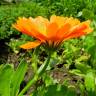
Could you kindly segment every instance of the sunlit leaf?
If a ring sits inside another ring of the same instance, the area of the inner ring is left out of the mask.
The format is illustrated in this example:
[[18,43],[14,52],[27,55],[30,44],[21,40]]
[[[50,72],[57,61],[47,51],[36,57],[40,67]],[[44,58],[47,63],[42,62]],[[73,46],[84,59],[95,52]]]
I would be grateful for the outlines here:
[[93,72],[88,72],[85,77],[85,82],[86,90],[90,92],[94,92],[95,90],[95,76]]
[[10,96],[10,89],[11,85],[10,87],[11,82],[11,78],[13,73],[13,67],[11,65],[7,64],[8,65],[1,65],[0,68],[0,96]]

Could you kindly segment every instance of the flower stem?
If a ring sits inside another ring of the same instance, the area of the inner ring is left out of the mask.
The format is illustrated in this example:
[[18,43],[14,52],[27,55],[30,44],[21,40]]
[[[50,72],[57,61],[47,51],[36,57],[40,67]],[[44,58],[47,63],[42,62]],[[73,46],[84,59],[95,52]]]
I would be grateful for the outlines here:
[[37,64],[39,52],[39,48],[38,46],[35,50],[34,48],[34,51],[32,55],[32,67],[35,73],[36,71],[37,73]]
[[47,67],[50,61],[51,55],[50,53],[47,59],[44,64],[42,64],[40,68],[38,70],[34,76],[34,78],[30,80],[26,86],[24,88],[19,94],[18,96],[23,96],[24,93],[35,83],[36,83],[36,82],[41,75],[43,74]]

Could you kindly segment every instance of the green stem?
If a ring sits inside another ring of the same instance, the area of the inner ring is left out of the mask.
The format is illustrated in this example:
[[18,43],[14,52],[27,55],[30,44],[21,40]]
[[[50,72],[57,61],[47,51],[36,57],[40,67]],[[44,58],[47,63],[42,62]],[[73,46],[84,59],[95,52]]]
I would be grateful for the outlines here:
[[35,73],[36,71],[37,73],[37,63],[38,59],[37,61],[38,58],[39,48],[38,46],[35,50],[34,48],[34,51],[32,55],[32,67]]
[[19,94],[18,96],[23,96],[24,93],[35,83],[36,83],[36,82],[41,75],[43,74],[47,67],[50,61],[51,55],[50,53],[45,63],[41,65],[41,66],[38,70],[33,79],[28,82],[28,83],[24,88]]

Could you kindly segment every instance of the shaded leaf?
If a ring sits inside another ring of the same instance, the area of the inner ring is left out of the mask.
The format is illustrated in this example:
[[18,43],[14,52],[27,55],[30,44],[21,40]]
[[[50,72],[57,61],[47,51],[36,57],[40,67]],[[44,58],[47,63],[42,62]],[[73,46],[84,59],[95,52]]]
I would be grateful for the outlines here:
[[63,85],[59,85],[61,84],[57,85],[51,85],[49,86],[47,92],[43,95],[46,96],[76,96],[74,89],[75,88],[69,88]]

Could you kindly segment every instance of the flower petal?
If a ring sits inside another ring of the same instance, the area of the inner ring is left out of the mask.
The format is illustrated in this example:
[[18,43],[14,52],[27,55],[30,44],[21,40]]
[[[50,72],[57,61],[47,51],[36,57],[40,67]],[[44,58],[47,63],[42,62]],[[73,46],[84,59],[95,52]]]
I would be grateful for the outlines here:
[[69,23],[71,26],[72,27],[76,26],[76,25],[80,24],[80,21],[79,20],[72,17],[68,18],[67,19],[65,22],[65,23]]
[[[46,36],[47,35],[46,31],[46,27],[47,27],[49,23],[48,19],[44,18],[40,16],[39,16],[34,19],[34,23],[36,27],[39,32]],[[30,19],[31,19],[31,18],[30,17]]]
[[55,37],[58,30],[58,25],[55,23],[50,23],[48,27],[47,28],[47,35],[49,39],[51,39]]
[[33,20],[32,22],[32,17],[31,19],[29,18],[30,19],[24,18],[19,18],[19,21],[18,19],[16,24],[12,24],[14,25],[12,26],[23,33],[36,38],[37,39],[42,40],[40,41],[45,41],[46,37],[46,35],[45,37],[43,33],[42,35],[42,33],[38,31],[38,26],[37,28],[35,24]]
[[71,27],[72,26],[68,23],[67,23],[63,25],[56,34],[57,39],[60,39],[66,35],[69,31]]
[[52,15],[50,18],[50,22],[52,23],[56,23],[59,27],[59,28],[64,25],[65,21],[69,18],[60,16]]
[[76,27],[69,31],[70,32],[66,34],[63,38],[65,40],[73,38],[79,37],[86,34],[87,33],[83,31],[86,30],[87,27],[84,23],[83,25],[79,26],[81,25],[76,26]]
[[82,24],[84,24],[88,27],[83,31],[86,32],[88,34],[94,30],[90,27],[90,24],[91,22],[92,21],[88,20],[86,21],[80,24],[84,25]]
[[21,48],[28,49],[30,49],[40,45],[42,41],[43,44],[44,43],[48,43],[44,45],[52,46],[53,47],[58,46],[64,41],[68,39],[79,37],[83,35],[87,34],[93,31],[93,30],[90,26],[90,22],[89,20],[84,22],[80,22],[79,20],[72,17],[68,18],[69,17],[65,17],[53,15],[50,17],[50,21],[47,19],[43,17],[39,16],[35,18],[29,17],[31,18],[20,18],[18,19],[16,24],[13,24],[13,27],[25,34],[26,34],[33,37],[39,41],[32,42],[28,42],[28,43],[21,46]]
[[31,49],[36,47],[40,45],[41,43],[42,42],[35,40],[37,41],[31,42],[29,42],[20,46],[21,48],[26,49]]

